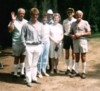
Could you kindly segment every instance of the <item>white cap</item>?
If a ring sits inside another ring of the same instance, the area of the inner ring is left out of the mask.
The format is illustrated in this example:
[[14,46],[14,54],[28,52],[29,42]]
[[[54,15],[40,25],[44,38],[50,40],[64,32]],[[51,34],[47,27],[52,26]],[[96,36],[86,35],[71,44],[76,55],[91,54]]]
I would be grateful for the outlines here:
[[50,8],[47,12],[47,14],[53,14],[53,12]]

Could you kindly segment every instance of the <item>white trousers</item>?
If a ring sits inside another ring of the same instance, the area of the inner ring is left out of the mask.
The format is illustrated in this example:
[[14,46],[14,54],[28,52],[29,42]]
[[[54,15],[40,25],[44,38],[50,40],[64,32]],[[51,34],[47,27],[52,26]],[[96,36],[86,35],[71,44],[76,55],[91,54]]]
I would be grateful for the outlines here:
[[42,52],[42,45],[27,45],[26,48],[26,54],[25,63],[26,77],[26,81],[28,82],[32,82],[32,80],[35,80],[36,82],[37,78],[37,64],[40,56]]

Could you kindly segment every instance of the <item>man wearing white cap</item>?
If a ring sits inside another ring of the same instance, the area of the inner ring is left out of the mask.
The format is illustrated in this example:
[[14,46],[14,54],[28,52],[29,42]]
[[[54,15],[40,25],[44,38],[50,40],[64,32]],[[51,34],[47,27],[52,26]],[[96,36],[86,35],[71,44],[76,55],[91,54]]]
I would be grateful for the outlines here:
[[54,21],[53,20],[53,12],[50,8],[47,12],[47,20],[48,18],[47,23],[51,25],[51,23],[52,25]]
[[[47,23],[48,25],[52,25],[54,23],[53,18],[53,13],[52,9],[49,9],[47,12]],[[51,71],[51,59],[49,57],[49,71]],[[47,68],[48,68],[48,67],[47,66]]]

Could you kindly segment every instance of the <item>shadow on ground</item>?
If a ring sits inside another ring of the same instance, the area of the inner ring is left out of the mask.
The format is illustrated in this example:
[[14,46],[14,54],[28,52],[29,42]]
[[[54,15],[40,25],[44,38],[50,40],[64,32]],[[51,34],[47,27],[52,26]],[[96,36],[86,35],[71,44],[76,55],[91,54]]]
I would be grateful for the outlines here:
[[98,79],[100,80],[100,64],[96,64],[95,66],[94,64],[94,69],[96,70],[92,71],[88,71],[87,73],[89,78]]
[[20,84],[25,84],[25,80],[19,77],[17,79],[13,78],[13,75],[9,73],[0,73],[0,81],[3,82],[9,83]]

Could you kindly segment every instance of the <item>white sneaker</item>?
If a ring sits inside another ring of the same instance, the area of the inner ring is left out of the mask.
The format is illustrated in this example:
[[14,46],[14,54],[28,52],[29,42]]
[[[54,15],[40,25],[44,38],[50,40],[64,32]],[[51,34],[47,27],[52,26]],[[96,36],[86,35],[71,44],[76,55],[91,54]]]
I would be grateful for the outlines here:
[[43,73],[44,76],[49,77],[49,74],[45,73]]
[[39,79],[40,78],[43,78],[42,74],[38,74]]
[[32,87],[32,85],[29,81],[27,84],[28,87]]

